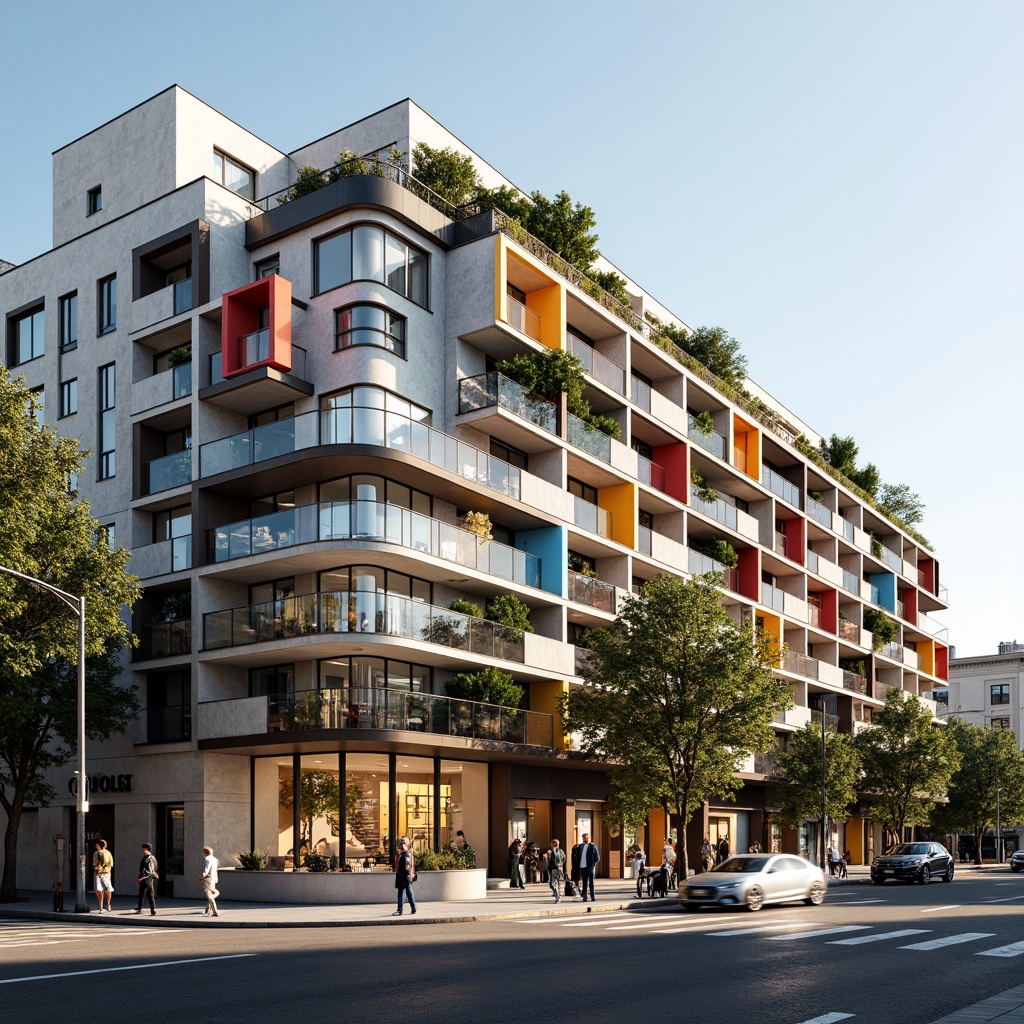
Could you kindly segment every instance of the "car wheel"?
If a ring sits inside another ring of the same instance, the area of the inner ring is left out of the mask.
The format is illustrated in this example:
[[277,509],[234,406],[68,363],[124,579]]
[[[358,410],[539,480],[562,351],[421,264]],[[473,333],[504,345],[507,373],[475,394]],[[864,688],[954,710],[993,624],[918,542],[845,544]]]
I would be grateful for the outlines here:
[[818,906],[824,902],[826,891],[824,885],[818,883],[814,883],[807,898],[803,901],[808,905]]
[[756,912],[760,910],[764,903],[764,895],[763,891],[760,887],[755,885],[749,889],[746,898],[746,906],[749,911]]
[[687,903],[682,903],[681,908],[684,913],[691,913],[695,912],[698,908],[694,906]]
[[929,884],[931,876],[929,866],[925,865],[921,869],[919,879],[920,882],[923,886]]
[[951,861],[945,873],[942,877],[945,882],[949,883],[953,881],[955,871],[953,862]]
[[884,878],[872,877],[872,882],[877,885],[883,885],[885,880]]
[[1011,871],[1014,873],[1019,873],[1020,869],[1018,866],[1011,865]]

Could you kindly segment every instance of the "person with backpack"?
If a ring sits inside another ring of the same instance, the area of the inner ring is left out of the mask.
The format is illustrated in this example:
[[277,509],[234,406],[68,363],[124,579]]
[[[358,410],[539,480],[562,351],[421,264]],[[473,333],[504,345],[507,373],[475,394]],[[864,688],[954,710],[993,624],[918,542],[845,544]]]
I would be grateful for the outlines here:
[[563,881],[566,858],[564,852],[560,847],[558,839],[553,839],[550,848],[547,852],[547,866],[549,886],[554,896],[554,901],[557,906],[561,898],[560,887]]
[[145,843],[141,846],[142,856],[139,867],[139,885],[138,904],[133,913],[137,915],[142,913],[143,900],[148,899],[151,916],[156,916],[155,895],[154,884],[159,878],[157,861],[152,852],[151,844]]

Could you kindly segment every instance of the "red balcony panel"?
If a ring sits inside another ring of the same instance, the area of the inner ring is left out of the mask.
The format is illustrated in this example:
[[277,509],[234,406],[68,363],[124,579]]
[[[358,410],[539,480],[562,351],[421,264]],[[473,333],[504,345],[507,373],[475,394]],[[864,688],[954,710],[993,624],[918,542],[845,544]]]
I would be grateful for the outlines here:
[[756,601],[760,601],[761,591],[761,575],[760,552],[755,548],[747,548],[739,552],[739,570],[740,592],[743,596]]
[[935,563],[933,559],[929,557],[921,555],[918,561],[918,567],[921,578],[920,584],[924,589],[933,594],[937,593],[935,574]]
[[899,597],[902,601],[904,606],[904,619],[914,624],[918,622],[918,592],[916,588],[914,589],[908,589],[900,592]]
[[785,520],[786,557],[795,562],[802,565],[806,564],[806,553],[807,541],[806,520],[800,516]]
[[690,488],[690,477],[688,460],[687,445],[681,442],[655,448],[653,452],[653,461],[665,470],[664,493],[684,503],[688,503]]
[[937,643],[935,644],[935,676],[944,681],[948,682],[949,678],[948,655],[948,648]]
[[[223,295],[222,336],[222,376],[227,379],[258,366],[270,366],[285,373],[292,370],[291,282],[276,275],[271,275]],[[267,310],[265,326],[261,331],[260,310]]]
[[834,589],[829,589],[819,593],[821,601],[821,628],[830,633],[837,634],[838,626],[838,592]]

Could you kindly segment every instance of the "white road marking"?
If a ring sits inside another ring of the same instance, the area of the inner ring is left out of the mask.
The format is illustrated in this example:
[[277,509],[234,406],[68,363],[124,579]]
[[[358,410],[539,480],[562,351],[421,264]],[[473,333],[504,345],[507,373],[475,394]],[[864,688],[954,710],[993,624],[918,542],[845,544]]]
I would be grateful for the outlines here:
[[962,906],[958,904],[956,905],[949,905],[927,908],[920,911],[922,913],[929,913],[952,909],[956,909]]
[[867,925],[849,925],[832,928],[819,929],[792,934],[772,936],[768,937],[768,941],[784,941],[824,935],[854,931],[866,930],[872,927]]
[[[590,927],[603,926],[607,924],[609,920],[622,920],[621,915],[607,914],[603,914],[595,918],[590,918],[580,921],[567,921],[563,920],[558,923],[565,927]],[[627,919],[632,915],[624,915]]]
[[664,918],[633,924],[614,924],[607,929],[608,931],[623,930],[633,930],[662,928],[679,925],[677,918],[671,917],[669,918]]
[[[527,925],[544,924],[557,924],[564,925],[568,922],[565,916],[550,916],[549,917],[539,918],[515,919],[514,923]],[[618,913],[604,913],[600,915],[600,920],[591,921],[588,917],[587,924],[596,923],[602,923],[605,921],[616,919],[626,919],[637,916],[633,913],[622,912]]]
[[889,932],[866,936],[861,936],[840,940],[831,940],[826,944],[856,945],[899,938],[919,934],[924,934],[932,930],[930,929],[903,929],[897,931]]
[[730,931],[705,933],[710,936],[727,936],[746,935],[762,933],[767,931],[780,930],[795,928],[804,928],[809,927],[805,921],[801,923],[786,923],[754,926],[729,930]]
[[839,1021],[851,1018],[854,1014],[839,1012],[831,1012],[800,1023],[801,1024],[835,1024]]
[[999,957],[1015,957],[1024,954],[1024,941],[993,948],[975,954],[975,955]]
[[[860,898],[854,899],[846,899],[842,905],[858,904],[856,905],[867,904],[881,903],[888,902],[884,899],[880,898],[868,898],[866,899]],[[828,902],[830,903],[834,902],[836,898],[832,896],[828,896]]]
[[1012,897],[993,899],[986,899],[981,902],[985,905],[1014,901],[1024,899],[1024,895],[1020,895]]
[[253,952],[227,955],[133,965],[53,974],[6,979],[0,979],[0,985],[89,975],[174,966],[197,963],[226,960],[256,956]]
[[967,932],[923,942],[899,947],[903,949],[920,950],[924,951],[942,948],[946,946],[974,941],[984,938],[993,937],[994,933],[987,933]]

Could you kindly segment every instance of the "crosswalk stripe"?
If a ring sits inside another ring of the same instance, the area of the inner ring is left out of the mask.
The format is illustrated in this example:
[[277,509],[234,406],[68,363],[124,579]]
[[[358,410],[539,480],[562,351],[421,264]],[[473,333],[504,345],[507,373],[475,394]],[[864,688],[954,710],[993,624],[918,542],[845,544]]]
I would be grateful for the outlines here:
[[785,941],[803,938],[854,931],[867,930],[872,926],[866,925],[848,925],[833,928],[819,929],[792,934],[771,936],[767,937],[769,941]]
[[976,953],[975,955],[999,957],[1015,957],[1024,954],[1024,941],[994,948]]
[[709,936],[719,937],[724,936],[728,937],[740,935],[749,935],[762,933],[775,930],[780,930],[798,928],[807,928],[806,922],[798,923],[794,922],[792,923],[764,924],[755,926],[739,928],[721,932],[710,932],[705,934]]
[[826,944],[856,945],[905,937],[912,935],[928,933],[932,929],[904,929],[896,931],[865,936],[861,936],[840,940],[831,940]]
[[929,913],[952,909],[957,909],[963,905],[946,905],[944,906],[925,908],[920,911],[922,913]]
[[[515,923],[520,924],[532,925],[539,924],[550,924],[565,925],[567,922],[565,916],[550,916],[542,918],[535,918],[515,919]],[[619,913],[605,913],[601,914],[599,919],[592,921],[588,919],[585,923],[589,924],[594,923],[602,923],[609,920],[629,918],[636,915],[626,912]]]
[[635,930],[665,928],[670,926],[677,925],[678,921],[674,918],[663,918],[634,924],[615,924],[606,929],[610,931],[621,930]]
[[1024,899],[1024,895],[1019,895],[1011,897],[995,899],[986,899],[982,901],[985,905],[1013,901]]
[[800,1023],[803,1024],[835,1024],[839,1021],[851,1018],[856,1014],[840,1012],[831,1012]]
[[924,951],[936,949],[951,945],[969,942],[984,938],[993,937],[994,933],[987,933],[968,932],[899,947],[898,948]]

